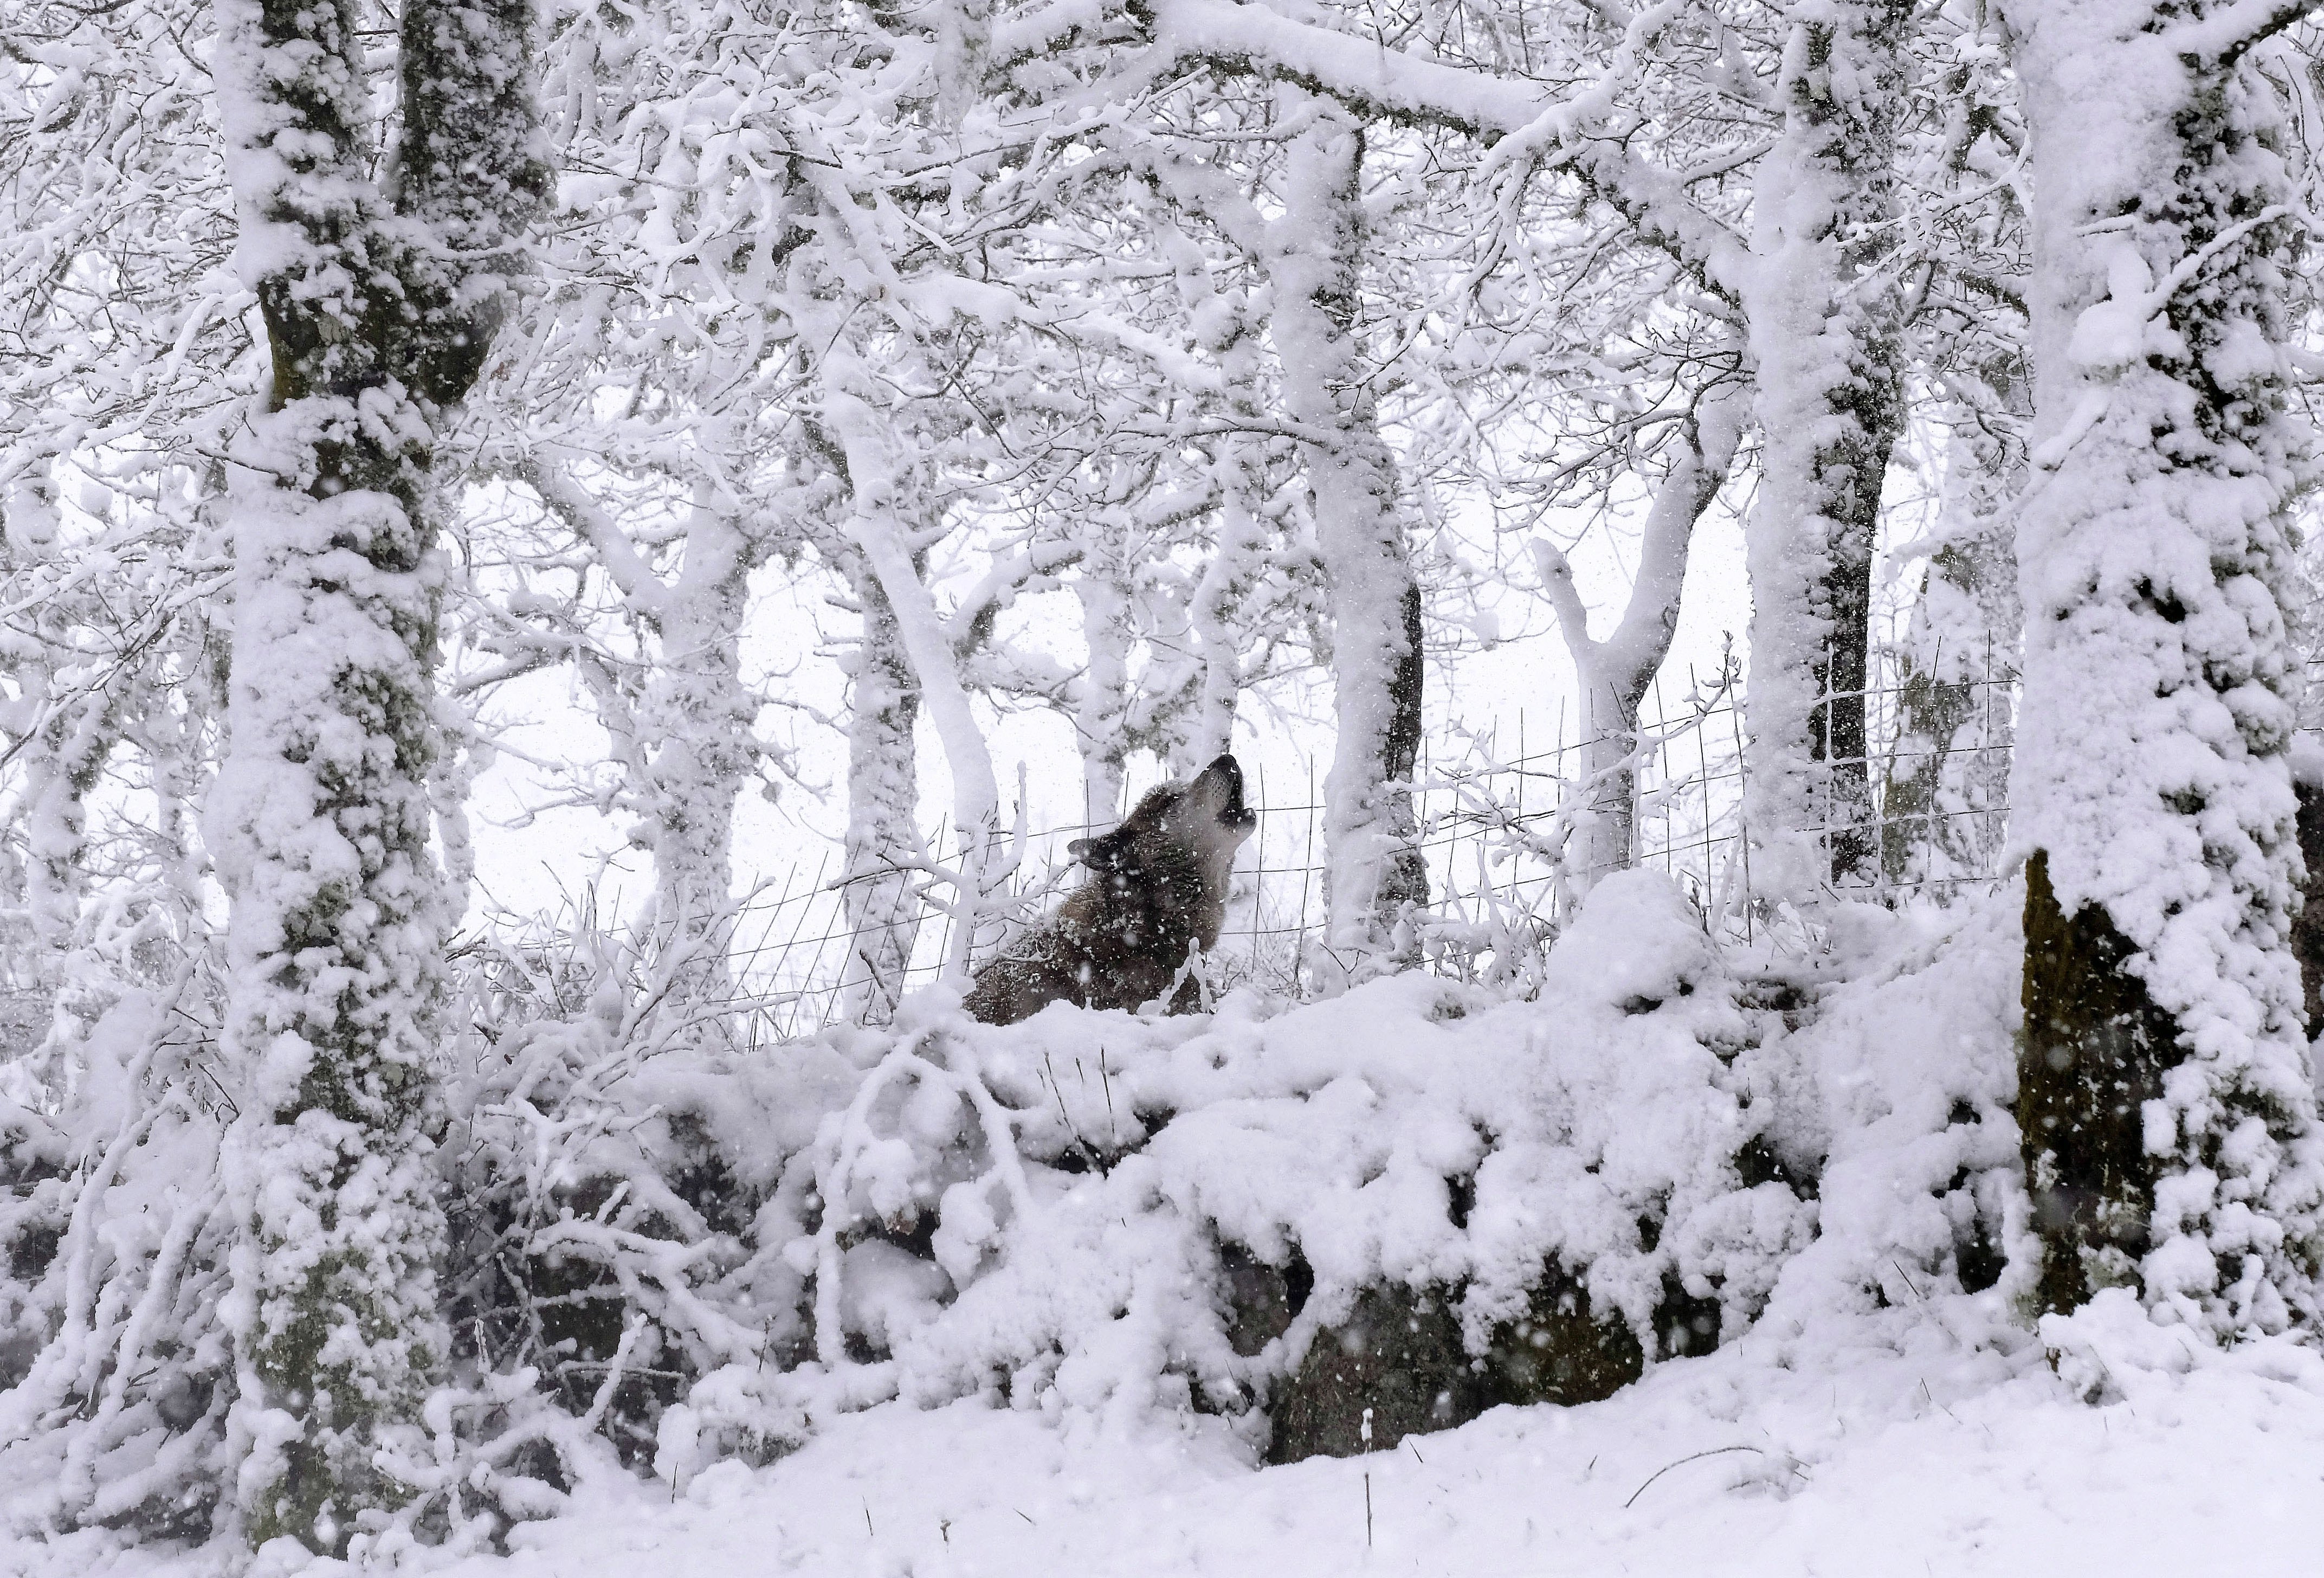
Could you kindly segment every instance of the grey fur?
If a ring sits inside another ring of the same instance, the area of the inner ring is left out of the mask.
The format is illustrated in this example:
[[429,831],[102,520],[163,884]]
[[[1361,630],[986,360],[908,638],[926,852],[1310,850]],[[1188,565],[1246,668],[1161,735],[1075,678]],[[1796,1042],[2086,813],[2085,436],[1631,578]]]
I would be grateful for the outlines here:
[[[1162,994],[1186,964],[1190,948],[1213,948],[1223,920],[1229,875],[1235,852],[1257,826],[1257,814],[1244,807],[1242,771],[1230,753],[1213,760],[1191,783],[1165,785],[1148,793],[1118,828],[1100,838],[1075,841],[1068,850],[1092,874],[1054,913],[979,972],[964,1006],[986,1024],[1012,1024],[1060,1000],[1095,1009],[1135,1009]],[[1170,1012],[1186,1011],[1196,1005],[1191,981],[1172,998]]]

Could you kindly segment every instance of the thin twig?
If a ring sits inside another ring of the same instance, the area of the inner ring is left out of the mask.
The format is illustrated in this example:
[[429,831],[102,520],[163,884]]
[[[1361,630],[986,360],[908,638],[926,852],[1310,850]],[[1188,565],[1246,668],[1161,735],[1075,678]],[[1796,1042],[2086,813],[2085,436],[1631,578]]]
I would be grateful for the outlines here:
[[1658,1470],[1638,1487],[1624,1503],[1624,1509],[1628,1510],[1651,1484],[1674,1468],[1702,1458],[1740,1451],[1747,1451],[1765,1454],[1764,1449],[1748,1444],[1738,1444],[1705,1450],[1677,1460]]

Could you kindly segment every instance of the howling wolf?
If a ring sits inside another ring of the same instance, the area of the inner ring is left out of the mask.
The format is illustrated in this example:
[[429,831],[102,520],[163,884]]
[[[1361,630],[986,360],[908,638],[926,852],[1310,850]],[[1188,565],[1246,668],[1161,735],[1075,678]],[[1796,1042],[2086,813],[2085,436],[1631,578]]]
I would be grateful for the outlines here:
[[[1148,793],[1118,828],[1100,838],[1074,841],[1067,852],[1093,873],[1047,920],[1031,929],[978,974],[964,1005],[974,1018],[991,1024],[1014,1023],[1060,1000],[1095,1009],[1134,1009],[1161,994],[1187,963],[1190,946],[1213,947],[1222,925],[1234,852],[1257,826],[1257,813],[1245,807],[1241,769],[1231,754],[1222,754],[1189,783],[1164,785]],[[1197,1000],[1191,980],[1173,997],[1171,1011],[1186,1011]]]

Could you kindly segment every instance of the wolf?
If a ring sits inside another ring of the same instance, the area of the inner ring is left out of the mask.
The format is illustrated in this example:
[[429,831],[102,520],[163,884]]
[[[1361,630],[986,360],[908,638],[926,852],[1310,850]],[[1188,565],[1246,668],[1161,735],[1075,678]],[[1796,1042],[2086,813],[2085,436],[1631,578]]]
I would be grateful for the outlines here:
[[[1258,826],[1258,814],[1245,805],[1242,771],[1231,754],[1221,754],[1189,783],[1163,785],[1148,793],[1117,828],[1099,838],[1074,840],[1066,852],[1091,873],[1050,918],[1030,929],[978,974],[964,1005],[971,1015],[987,1024],[1012,1024],[1060,1000],[1093,1009],[1135,1009],[1164,992],[1187,963],[1190,948],[1211,949],[1222,925],[1230,872],[1236,851]],[[1172,999],[1168,1010],[1181,1013],[1196,1006],[1197,993],[1189,980]]]

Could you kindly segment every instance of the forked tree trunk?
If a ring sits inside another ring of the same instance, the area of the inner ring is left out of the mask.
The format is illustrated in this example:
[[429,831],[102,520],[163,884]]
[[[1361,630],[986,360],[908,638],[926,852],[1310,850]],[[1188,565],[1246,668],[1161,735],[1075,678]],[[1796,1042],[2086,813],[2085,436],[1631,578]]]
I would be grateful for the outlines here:
[[2245,51],[2298,12],[2128,0],[2017,0],[2006,7],[2030,122],[2034,220],[2035,475],[2022,506],[2019,549],[2026,614],[2024,703],[2011,802],[2016,840],[2028,850],[2024,1007],[2017,1109],[2043,1260],[2041,1302],[2063,1311],[2113,1284],[2136,1287],[2157,1314],[2221,1336],[2312,1313],[2324,1165],[2302,1040],[2299,973],[2289,946],[2299,864],[2287,754],[2294,728],[2295,668],[2282,612],[2293,553],[2285,517],[2304,433],[2284,412],[2289,251],[2297,236],[2273,88]]
[[1588,634],[1588,615],[1563,557],[1546,542],[1538,545],[1544,584],[1575,669],[1582,706],[1582,792],[1585,804],[1575,818],[1566,862],[1568,884],[1577,899],[1609,872],[1628,868],[1637,858],[1637,805],[1641,706],[1675,635],[1692,531],[1726,481],[1740,436],[1730,401],[1720,395],[1698,413],[1656,493],[1643,528],[1637,571],[1628,603],[1615,629],[1601,641]]
[[569,470],[535,454],[514,472],[591,554],[620,595],[629,617],[651,637],[642,687],[601,664],[583,666],[640,821],[632,836],[650,851],[653,864],[652,932],[666,974],[661,1001],[687,1021],[683,1038],[695,1043],[732,1044],[733,986],[727,926],[733,882],[733,831],[736,799],[759,761],[753,735],[759,700],[742,678],[740,654],[752,573],[769,549],[723,512],[710,487],[697,483],[674,574],[659,571]]
[[296,0],[220,0],[217,70],[250,272],[271,343],[274,385],[233,493],[236,571],[229,755],[207,807],[208,839],[232,900],[226,1046],[241,1081],[240,1112],[226,1145],[226,1188],[243,1225],[233,1260],[236,1396],[229,1431],[246,1456],[237,1476],[242,1531],[253,1547],[287,1535],[320,1552],[344,1552],[362,1514],[404,1498],[383,1452],[416,1443],[422,1396],[447,1348],[435,1284],[444,1238],[428,1136],[434,1098],[430,1035],[447,920],[430,838],[427,778],[435,750],[437,606],[444,577],[426,515],[433,429],[476,378],[504,308],[523,233],[547,189],[530,90],[531,14],[524,0],[408,0],[401,17],[400,186],[386,192],[373,183],[368,51],[349,8]]
[[910,467],[896,451],[899,435],[891,420],[854,387],[868,381],[851,358],[827,364],[823,395],[826,448],[839,460],[849,493],[846,540],[881,590],[894,622],[897,642],[911,665],[918,697],[941,745],[953,781],[953,827],[959,842],[946,973],[964,983],[970,959],[984,938],[1002,872],[1000,793],[989,746],[975,717],[960,659],[918,562],[912,520],[920,504],[912,495]]

